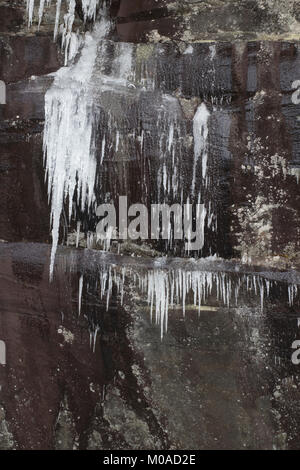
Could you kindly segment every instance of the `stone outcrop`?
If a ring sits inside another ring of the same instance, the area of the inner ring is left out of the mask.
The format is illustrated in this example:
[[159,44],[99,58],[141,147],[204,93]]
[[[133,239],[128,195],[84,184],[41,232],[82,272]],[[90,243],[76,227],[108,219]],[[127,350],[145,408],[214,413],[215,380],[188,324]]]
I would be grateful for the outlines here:
[[[0,367],[0,448],[37,449],[198,449],[297,449],[300,421],[298,410],[298,367],[291,362],[291,345],[298,333],[298,303],[289,306],[287,282],[294,282],[300,262],[299,144],[299,105],[292,100],[296,81],[300,80],[299,23],[298,1],[240,0],[183,1],[129,0],[111,0],[114,27],[107,41],[108,54],[94,73],[95,90],[100,83],[100,65],[109,77],[114,75],[113,65],[123,44],[131,50],[134,74],[131,89],[112,86],[110,90],[99,91],[95,100],[100,117],[99,128],[107,130],[109,151],[100,167],[102,139],[97,141],[98,174],[102,184],[96,198],[101,202],[104,193],[116,197],[126,192],[131,202],[142,201],[148,204],[159,199],[157,179],[162,172],[158,139],[163,127],[157,127],[157,111],[166,95],[172,104],[172,117],[176,116],[175,138],[181,189],[187,197],[193,184],[193,119],[200,104],[204,102],[212,117],[208,140],[209,148],[208,173],[211,179],[204,198],[213,206],[218,230],[206,227],[206,244],[199,256],[217,254],[227,259],[262,265],[260,271],[273,267],[281,270],[289,268],[271,288],[262,313],[260,297],[245,291],[225,308],[214,289],[199,315],[191,297],[187,303],[185,318],[179,305],[170,309],[168,332],[161,341],[159,327],[151,324],[149,308],[142,293],[127,275],[123,304],[115,286],[107,311],[105,298],[99,299],[99,283],[94,256],[87,251],[87,265],[76,261],[70,270],[69,263],[86,251],[60,249],[53,283],[49,285],[50,213],[43,163],[44,96],[54,80],[50,74],[63,66],[63,53],[53,39],[55,2],[45,12],[40,30],[35,16],[32,28],[28,28],[24,1],[0,1],[0,79],[6,83],[7,103],[0,106],[0,338],[7,344],[7,365]],[[166,246],[157,244],[128,246],[124,245],[120,252],[151,257],[167,254]],[[63,214],[59,241],[76,244],[75,221],[68,224]],[[77,2],[75,29],[92,29],[91,23],[83,24],[81,4]],[[109,262],[120,269],[135,262],[135,258],[116,257]],[[94,231],[96,221],[81,213],[83,229]],[[78,288],[83,273],[82,315],[78,315]],[[116,128],[121,132],[121,146],[115,149]],[[144,144],[132,138],[133,129],[138,137],[144,129]],[[172,174],[171,157],[167,155],[166,172]],[[198,171],[195,185],[200,188],[202,174]],[[177,245],[175,254],[183,256],[182,246]],[[108,133],[110,117],[116,127]],[[82,236],[81,247],[87,246]]]

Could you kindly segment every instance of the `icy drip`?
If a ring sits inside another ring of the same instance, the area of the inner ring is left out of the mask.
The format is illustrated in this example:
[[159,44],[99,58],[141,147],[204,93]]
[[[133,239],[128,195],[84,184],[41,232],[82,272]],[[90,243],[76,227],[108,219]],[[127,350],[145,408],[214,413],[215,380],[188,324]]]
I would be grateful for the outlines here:
[[133,55],[133,45],[129,43],[121,43],[117,45],[116,57],[114,61],[113,67],[114,71],[114,76],[125,80],[124,84],[127,85],[127,80],[129,80],[131,76],[132,71]]
[[[27,4],[27,9],[28,23],[29,27],[32,25],[33,21],[35,5],[35,0],[26,0]],[[48,8],[51,4],[51,0],[40,0],[39,4],[38,13],[38,26],[40,27],[44,13],[45,4]],[[59,16],[61,3],[61,0],[57,0],[56,3],[56,17]]]
[[[100,166],[104,161],[106,156],[110,157],[112,153],[115,154],[126,155],[131,142],[133,149],[136,137],[134,129],[130,135],[127,130],[126,115],[115,111],[114,102],[110,101],[108,106],[106,100],[111,91],[117,96],[127,92],[131,86],[134,45],[126,43],[119,43],[115,45],[114,55],[114,59],[111,65],[110,75],[103,73],[104,67],[106,64],[108,45],[106,41],[103,40],[98,50],[95,68],[94,95],[95,107],[95,120],[98,124],[97,131],[97,140],[100,142],[99,155]],[[106,231],[104,236],[97,233],[89,233],[86,235],[88,248],[93,248],[95,241],[100,248],[104,251],[109,251],[111,247],[111,243],[117,236],[113,227],[109,227]],[[97,187],[101,186],[101,168],[96,177],[95,183]],[[107,198],[106,202],[111,203],[109,192],[103,197]],[[101,118],[105,119],[105,124],[99,125]]]
[[[64,21],[62,27],[62,48],[65,52],[65,64],[75,56],[81,43],[81,39],[79,35],[72,32],[75,16],[76,0],[66,0],[68,3],[68,12],[64,17]],[[56,13],[54,31],[54,39],[56,39],[58,33],[60,16],[62,0],[56,0]],[[40,28],[44,12],[45,4],[50,7],[51,3],[51,0],[40,0],[38,15],[38,28]],[[33,21],[34,8],[35,0],[27,0],[28,25],[31,26]],[[86,13],[89,19],[92,10],[94,14],[93,17],[95,20],[96,10],[95,2],[87,0],[86,7]]]
[[[38,14],[39,18],[38,27],[40,27],[42,21],[44,9],[45,4],[45,0],[40,0],[39,10]],[[32,17],[33,11],[31,11],[31,23],[32,21]],[[47,5],[49,5],[49,0],[47,0]],[[33,10],[33,9],[34,8],[30,9]]]
[[[84,21],[91,20],[95,21],[98,5],[99,7],[100,0],[82,0],[82,8],[84,17]],[[35,5],[35,0],[26,0],[27,4],[28,23],[30,27],[33,22],[34,11]],[[51,0],[40,0],[38,12],[38,17],[39,19],[38,26],[40,26],[44,14],[44,10],[45,6],[51,6]],[[55,37],[57,36],[59,20],[62,0],[56,0],[56,16],[54,36]],[[73,9],[73,3],[76,4],[75,0],[64,0],[69,3],[69,13],[73,14],[72,13]]]
[[207,139],[208,137],[208,122],[210,115],[210,113],[204,102],[198,108],[194,117],[193,122],[194,149],[194,164],[193,169],[192,192],[193,195],[195,190],[196,175],[197,165],[201,156],[202,159],[202,178],[207,186],[207,173],[208,151]]
[[292,284],[288,286],[288,291],[289,305],[292,306],[294,304],[294,300],[296,297],[298,293],[298,286],[294,284]]
[[[209,47],[209,54],[208,58],[211,64],[211,68],[209,71],[210,75],[209,79],[211,83],[210,82],[210,86],[211,86],[213,93],[215,89],[216,75],[215,59],[217,54],[217,51],[216,44],[211,44]],[[212,94],[212,103],[217,103],[217,97],[214,97]]]
[[291,168],[290,170],[290,174],[296,178],[297,182],[298,185],[300,181],[300,168]]
[[76,190],[77,194],[77,201],[82,210],[91,207],[95,199],[94,188],[96,172],[95,146],[93,140],[93,103],[91,91],[91,80],[97,52],[97,46],[99,39],[104,38],[109,29],[109,22],[104,19],[96,25],[93,34],[87,34],[80,58],[76,64],[68,68],[62,68],[56,73],[53,86],[47,91],[45,99],[44,157],[48,182],[48,193],[51,205],[52,246],[50,268],[50,275],[52,279],[55,256],[58,243],[60,219],[64,205],[68,200],[69,208],[69,219],[71,218],[73,209],[73,198]]
[[97,8],[99,5],[99,0],[82,0],[82,6],[84,17],[84,21],[88,20],[92,20],[95,21],[96,17]]
[[163,95],[161,107],[158,111],[157,127],[158,143],[157,141],[159,166],[157,174],[157,190],[158,198],[157,203],[167,203],[174,202],[181,197],[181,175],[180,166],[182,162],[185,149],[182,135],[187,131],[182,132],[182,125],[180,111],[177,99],[168,95]]
[[76,42],[76,35],[72,31],[74,21],[75,17],[75,10],[76,4],[75,0],[70,0],[69,3],[68,13],[64,17],[64,23],[62,35],[62,48],[65,52],[65,66],[68,62],[68,58],[70,60],[75,56],[77,48],[77,44],[74,44],[74,39]]
[[[208,125],[211,114],[203,102],[198,108],[195,114],[193,121],[194,154],[194,156],[192,186],[191,192],[194,196],[196,181],[197,169],[201,162],[202,180],[202,194],[197,196],[205,199],[204,193],[209,188],[208,165],[208,143],[209,129]],[[211,200],[205,202],[205,216],[203,223],[207,220],[207,227],[216,230],[217,224],[213,210],[213,205]]]
[[79,295],[78,310],[78,314],[80,317],[82,305],[82,299],[83,283],[83,275],[81,275],[79,281]]
[[26,9],[28,17],[28,25],[30,26],[32,25],[33,17],[34,4],[34,0],[27,0],[27,5]]
[[[114,266],[100,265],[99,270],[100,274],[98,286],[101,299],[106,296],[106,308],[108,309],[114,285],[120,297],[121,306],[123,305],[125,285],[125,278],[130,279],[132,285],[147,297],[151,317],[160,328],[161,338],[167,332],[169,311],[177,305],[181,305],[184,316],[189,297],[198,309],[200,315],[201,307],[205,305],[210,295],[214,294],[215,299],[225,307],[229,308],[233,305],[237,306],[241,291],[248,293],[257,297],[262,313],[264,308],[264,300],[269,296],[273,281],[256,274],[231,275],[223,272],[189,271],[182,269],[172,270],[152,269],[145,273],[139,272],[131,268],[118,269]],[[288,283],[287,288],[289,296],[289,305],[292,306],[298,293],[298,285]],[[81,310],[83,279],[81,275],[79,283],[79,305]],[[99,325],[97,325],[96,335],[99,329]]]
[[59,22],[60,16],[61,4],[61,0],[57,0],[56,13],[55,21],[54,34],[54,40],[56,39],[58,32]]

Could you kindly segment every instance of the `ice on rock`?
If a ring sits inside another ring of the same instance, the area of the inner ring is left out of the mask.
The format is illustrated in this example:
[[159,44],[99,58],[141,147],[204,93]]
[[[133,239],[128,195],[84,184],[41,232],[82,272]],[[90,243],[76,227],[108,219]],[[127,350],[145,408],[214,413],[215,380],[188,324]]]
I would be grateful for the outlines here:
[[64,24],[62,34],[62,48],[65,52],[65,65],[67,65],[69,59],[71,59],[74,54],[73,40],[74,34],[72,31],[74,21],[75,17],[75,10],[76,4],[75,0],[70,0],[69,4],[68,13],[64,17]]
[[[55,74],[54,83],[45,96],[44,156],[51,212],[52,245],[49,277],[53,277],[54,261],[58,243],[60,220],[64,205],[69,204],[68,212],[69,220],[73,214],[73,202],[75,194],[82,210],[91,209],[95,201],[96,160],[95,155],[94,130],[95,121],[93,86],[93,73],[97,59],[98,46],[110,30],[110,22],[104,18],[96,24],[92,33],[87,33],[83,39],[73,32],[76,0],[65,0],[68,7],[62,26],[62,45],[65,51],[65,65],[74,57],[82,44],[81,54],[77,62],[61,69]],[[263,311],[265,298],[269,296],[272,281],[257,275],[238,275],[233,279],[227,273],[179,269],[152,268],[146,272],[137,272],[130,268],[117,268],[110,266],[100,266],[100,297],[106,297],[106,306],[108,310],[114,284],[117,288],[122,305],[124,299],[125,279],[130,278],[136,288],[147,297],[151,316],[160,327],[161,338],[167,330],[169,309],[180,304],[184,315],[188,299],[192,298],[200,313],[201,307],[212,293],[225,307],[230,307],[233,299],[237,303],[242,289],[258,296]],[[178,99],[163,94],[157,122],[159,133],[159,165],[157,181],[158,204],[180,197],[183,204],[180,164],[184,150],[186,130],[180,119]],[[197,170],[201,162],[203,194],[208,185],[208,144],[210,112],[205,103],[201,103],[196,111],[193,122],[194,156],[191,196],[200,206],[202,195],[196,193]],[[132,75],[134,45],[119,43],[112,67],[114,77],[97,74],[101,89],[108,89],[115,84],[128,87]],[[101,136],[101,163],[103,162],[107,143],[115,136],[115,151],[122,147],[122,132],[111,116],[106,134]],[[84,21],[95,20],[100,0],[82,0]],[[203,229],[202,240],[204,245],[204,222],[207,217],[207,227],[214,227],[212,204],[210,200],[201,212]],[[85,279],[82,273],[79,280],[78,313],[81,313]],[[56,0],[55,39],[59,31],[62,0]],[[92,323],[90,331],[91,347],[95,350],[97,336],[100,326]],[[32,25],[35,7],[35,0],[27,0],[28,24]],[[288,284],[289,305],[293,305],[298,289],[297,284]],[[51,0],[39,0],[38,24],[41,24],[45,6],[50,6]],[[147,71],[144,80],[150,90],[156,86]],[[211,45],[209,57],[213,63],[216,53],[216,47]],[[144,146],[145,134],[143,129],[140,136],[141,152]],[[112,237],[110,231],[104,248],[109,249]],[[76,243],[78,247],[80,235],[80,222],[78,221]],[[94,241],[93,234],[89,235],[88,246],[92,246]],[[184,53],[189,54],[194,50],[190,45]],[[168,244],[172,243],[170,226]]]
[[81,275],[79,281],[79,293],[78,310],[78,314],[80,317],[82,305],[82,298],[83,282],[83,275]]
[[28,21],[28,25],[31,26],[33,21],[33,17],[34,7],[35,0],[27,0],[27,9]]
[[[100,0],[82,0],[82,9],[84,17],[84,21],[91,20],[96,21],[97,8],[99,8]],[[56,0],[56,16],[54,32],[54,38],[56,38],[58,33],[60,16],[61,6],[63,1],[68,4],[69,13],[67,14],[73,15],[76,4],[75,0]],[[35,5],[35,0],[26,0],[27,6],[28,25],[31,26],[33,22],[34,11]],[[44,12],[45,5],[50,6],[51,4],[51,0],[40,0],[39,4],[38,15],[38,26],[40,27],[42,20]],[[71,20],[71,21],[73,25],[73,21]]]
[[57,37],[59,25],[60,14],[61,6],[61,0],[57,0],[56,13],[55,23],[54,30],[54,41]]
[[38,27],[40,27],[42,21],[43,15],[44,10],[45,0],[40,0],[39,10],[38,17],[39,15],[39,20]]
[[202,158],[202,177],[204,181],[206,179],[207,171],[208,151],[207,147],[208,129],[208,122],[210,115],[210,113],[204,102],[198,108],[194,117],[193,122],[194,146],[194,162],[193,173],[192,190],[192,194],[194,194],[196,178],[196,174],[197,164],[200,157]]
[[288,287],[288,291],[289,305],[292,306],[294,302],[294,300],[298,293],[298,285],[294,284],[290,284]]
[[[227,308],[238,304],[239,296],[242,290],[256,295],[262,311],[264,307],[264,298],[269,296],[273,281],[257,274],[238,274],[233,276],[229,273],[180,269],[165,269],[157,268],[142,272],[138,271],[133,268],[123,267],[119,269],[111,265],[100,265],[99,269],[100,277],[100,295],[102,300],[106,295],[106,306],[108,310],[114,284],[120,297],[121,306],[123,304],[126,278],[130,280],[130,289],[138,289],[147,299],[150,310],[151,320],[160,326],[161,339],[167,331],[169,310],[181,304],[183,315],[185,315],[186,305],[189,298],[193,299],[193,304],[197,307],[200,315],[202,305],[206,303],[211,295],[220,303]],[[292,306],[298,292],[297,284],[286,284],[289,295],[289,304]],[[80,284],[80,303],[82,292],[82,284]]]
[[95,199],[94,188],[96,173],[96,160],[94,155],[93,134],[93,121],[94,117],[92,95],[90,91],[92,75],[97,52],[98,39],[106,36],[110,26],[106,18],[96,25],[92,34],[87,33],[81,55],[77,63],[69,67],[62,68],[56,73],[54,83],[47,92],[45,98],[44,158],[48,183],[48,193],[51,204],[51,214],[52,246],[50,268],[50,275],[52,279],[54,261],[58,242],[60,219],[64,203],[69,202],[69,219],[72,215],[73,199],[76,189],[78,202],[83,210],[91,207]]
[[[35,4],[35,0],[26,0],[27,6],[26,11],[27,9],[28,23],[29,27],[32,25],[33,21],[34,12]],[[40,27],[43,17],[45,5],[50,7],[51,3],[51,0],[40,0],[39,4],[38,13],[38,27]],[[62,0],[57,0],[57,11],[58,9],[58,2],[60,5],[61,1]],[[60,6],[59,4],[59,8],[60,10]]]
[[84,20],[91,20],[95,21],[96,18],[97,8],[99,5],[100,0],[82,0],[82,7],[84,16]]

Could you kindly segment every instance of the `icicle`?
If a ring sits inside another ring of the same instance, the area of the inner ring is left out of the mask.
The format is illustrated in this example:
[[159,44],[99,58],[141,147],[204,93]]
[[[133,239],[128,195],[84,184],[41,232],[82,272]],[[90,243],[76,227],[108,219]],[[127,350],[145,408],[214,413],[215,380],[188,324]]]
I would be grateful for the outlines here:
[[168,150],[170,153],[173,145],[174,135],[174,123],[172,122],[170,126],[168,140]]
[[40,0],[39,11],[39,15],[38,30],[40,27],[43,16],[45,1],[46,0]]
[[93,353],[95,353],[96,345],[96,341],[98,332],[100,328],[99,327],[98,325],[95,329],[95,330],[93,334]]
[[88,20],[92,20],[95,21],[96,17],[97,8],[99,4],[99,0],[82,0],[82,8],[84,16],[84,21]]
[[60,16],[61,4],[61,0],[57,0],[56,11],[55,23],[54,30],[54,40],[56,40],[58,32],[59,22]]
[[33,21],[34,3],[35,3],[34,0],[27,0],[27,10],[28,20],[28,24],[29,28],[31,26]]
[[77,222],[77,226],[76,241],[76,248],[78,248],[79,244],[80,232],[81,222],[79,222],[81,221]]
[[264,306],[264,286],[263,279],[260,279],[259,285],[260,291],[261,307],[261,312],[263,312]]
[[64,16],[64,23],[62,37],[62,48],[65,52],[65,66],[67,65],[69,58],[69,53],[72,36],[72,30],[75,17],[75,10],[76,4],[75,0],[70,0],[69,3],[68,13]]
[[193,123],[194,145],[194,163],[192,185],[192,194],[194,194],[195,189],[197,164],[200,157],[202,157],[202,177],[205,181],[207,170],[207,161],[208,157],[207,148],[208,126],[208,122],[210,115],[210,113],[203,102],[198,108],[194,117]]
[[296,178],[297,184],[299,184],[300,178],[300,168],[296,167],[292,167],[290,170],[290,174]]
[[82,302],[82,298],[83,282],[83,276],[82,274],[79,280],[79,295],[78,310],[78,314],[80,317],[81,312]]
[[104,157],[105,153],[106,135],[105,137],[105,134],[102,140],[101,153],[101,158],[100,162],[102,165]]
[[[27,8],[28,22],[28,26],[31,27],[33,22],[33,17],[35,4],[35,0],[27,0]],[[44,13],[45,6],[45,2],[49,7],[51,4],[51,0],[40,0],[38,14],[38,28],[40,28],[42,21]],[[61,0],[57,0],[56,3],[56,14],[54,32],[54,39],[56,39],[58,30],[60,14],[61,4]],[[67,0],[70,2],[69,3],[73,1],[74,0]]]
[[294,300],[298,292],[298,286],[295,284],[290,284],[288,287],[288,291],[289,305],[290,307],[293,306]]

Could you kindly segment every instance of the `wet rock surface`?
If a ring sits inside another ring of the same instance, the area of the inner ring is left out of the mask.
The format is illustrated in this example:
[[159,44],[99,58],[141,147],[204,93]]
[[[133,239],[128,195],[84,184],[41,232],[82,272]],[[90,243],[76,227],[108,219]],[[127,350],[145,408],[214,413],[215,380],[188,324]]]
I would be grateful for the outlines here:
[[[259,299],[252,293],[242,295],[227,308],[221,307],[214,290],[203,306],[200,316],[196,307],[188,306],[184,317],[181,305],[170,308],[168,331],[161,340],[159,326],[151,321],[149,309],[141,292],[132,286],[132,277],[126,276],[124,304],[114,286],[108,309],[105,296],[101,299],[97,282],[101,282],[101,276],[96,274],[103,263],[111,265],[118,271],[124,268],[123,257],[102,256],[89,250],[83,252],[59,251],[53,284],[49,284],[49,246],[33,244],[15,245],[1,244],[1,334],[7,349],[7,365],[1,368],[1,447],[19,448],[162,449],[232,448],[241,449],[297,448],[300,420],[295,406],[290,420],[286,410],[296,404],[299,385],[297,367],[291,363],[291,345],[297,334],[298,303],[289,309],[285,293],[285,282],[274,285],[262,311]],[[78,283],[83,274],[84,285],[79,316]]]
[[266,0],[212,0],[206,1],[180,0],[176,1],[172,0],[157,1],[153,0],[146,0],[136,3],[126,0],[112,0],[113,11],[117,18],[117,31],[121,40],[137,42],[150,39],[165,41],[172,39],[189,42],[205,40],[210,40],[255,39],[265,39],[276,36],[284,39],[299,35],[299,6],[297,2],[292,0],[283,4],[280,0],[273,2]]
[[[37,17],[29,30],[23,1],[0,1],[0,78],[7,84],[7,103],[0,106],[0,240],[26,243],[19,246],[0,242],[0,339],[6,342],[7,365],[0,365],[0,448],[37,449],[299,449],[299,367],[291,362],[292,342],[299,337],[299,303],[289,306],[287,283],[299,284],[299,167],[299,105],[292,101],[295,80],[300,80],[299,35],[299,10],[297,2],[241,1],[141,1],[113,0],[111,10],[116,25],[106,43],[106,59],[98,63],[94,75],[95,91],[100,83],[100,71],[113,78],[119,58],[130,49],[132,64],[129,88],[112,83],[108,90],[97,91],[96,104],[100,132],[106,131],[106,156],[101,167],[102,139],[98,138],[96,152],[101,189],[97,190],[97,201],[103,203],[103,193],[115,198],[126,193],[130,202],[150,203],[159,200],[158,176],[173,175],[172,155],[165,152],[166,171],[162,165],[158,136],[165,132],[164,150],[168,150],[169,129],[161,126],[168,115],[176,120],[174,146],[178,160],[179,186],[185,196],[191,191],[193,170],[193,122],[198,106],[204,102],[210,113],[208,174],[212,177],[204,198],[214,207],[218,230],[206,226],[206,244],[199,256],[215,255],[260,265],[257,271],[279,268],[271,276],[276,280],[262,311],[259,295],[244,293],[228,307],[221,305],[214,290],[200,314],[190,298],[184,315],[180,304],[170,309],[168,331],[161,341],[160,326],[151,321],[147,296],[133,285],[133,279],[127,274],[123,305],[115,283],[109,305],[99,294],[98,274],[88,267],[102,263],[94,258],[81,259],[82,250],[59,251],[53,284],[49,284],[50,214],[43,164],[44,95],[54,81],[50,74],[60,67],[64,60],[57,44],[53,42],[54,5],[45,11],[43,24],[38,32]],[[76,244],[75,222],[68,224],[63,214],[59,239]],[[167,253],[166,247],[151,244],[150,248],[130,246],[129,253],[155,256]],[[139,263],[122,255],[106,262],[120,270]],[[95,220],[82,213],[81,219],[84,230],[95,230]],[[76,28],[89,29],[91,25],[82,26],[81,4],[77,2]],[[80,316],[78,299],[81,274],[85,279]],[[167,112],[159,123],[157,112],[165,96]],[[200,188],[203,174],[198,166],[195,188]],[[143,269],[153,269],[154,260],[145,259]],[[115,147],[117,128],[120,132],[121,147]],[[238,265],[226,266],[231,276]],[[174,269],[186,269],[179,260]],[[144,130],[143,146],[138,138]],[[183,256],[181,245],[175,253]]]
[[[171,192],[167,202],[179,202],[180,197],[187,198],[192,184],[194,159],[193,154],[193,121],[199,103],[204,102],[210,114],[208,142],[209,147],[208,168],[210,182],[202,197],[214,219],[212,225],[206,228],[206,243],[201,255],[217,254],[224,257],[232,256],[263,263],[267,260],[274,265],[297,265],[299,261],[299,194],[297,180],[298,171],[299,137],[298,105],[292,103],[293,85],[298,78],[299,64],[298,42],[228,42],[188,44],[184,43],[120,45],[109,39],[106,44],[106,53],[94,73],[95,102],[99,123],[97,146],[98,180],[97,201],[102,203],[104,193],[117,202],[118,195],[128,194],[129,203],[143,202],[147,205],[165,199],[166,185],[174,185],[174,175],[176,171],[177,196]],[[31,36],[6,38],[3,48],[2,75],[7,84],[7,105],[2,105],[1,138],[3,148],[1,198],[3,221],[0,232],[0,238],[8,241],[27,240],[48,241],[49,212],[43,179],[42,158],[42,138],[45,92],[51,85],[52,79],[44,75],[60,67],[61,58],[49,32],[40,36],[34,35],[24,26]],[[122,88],[114,80],[116,65],[122,54],[131,56],[133,62],[128,86]],[[95,220],[82,213],[83,229],[95,231]],[[13,181],[21,194],[26,194],[18,211],[19,199],[7,189]],[[111,82],[108,89],[103,88],[99,73],[104,69]],[[199,164],[196,170],[196,194],[201,184],[201,169]],[[169,142],[170,124],[174,127],[173,148]],[[23,60],[18,56],[25,46],[29,48]],[[103,134],[106,140],[105,157],[102,163]],[[19,157],[24,167],[17,177],[21,164],[13,164]],[[176,254],[183,254],[181,244],[176,249]],[[165,251],[165,247],[155,245],[154,248]],[[28,207],[36,208],[32,213]],[[116,140],[121,142],[116,148]]]

